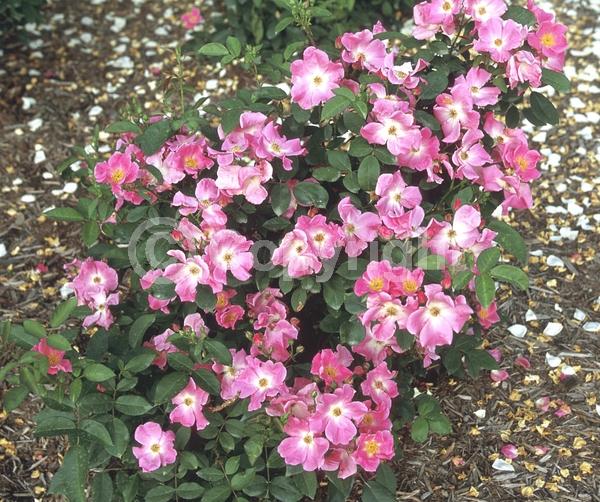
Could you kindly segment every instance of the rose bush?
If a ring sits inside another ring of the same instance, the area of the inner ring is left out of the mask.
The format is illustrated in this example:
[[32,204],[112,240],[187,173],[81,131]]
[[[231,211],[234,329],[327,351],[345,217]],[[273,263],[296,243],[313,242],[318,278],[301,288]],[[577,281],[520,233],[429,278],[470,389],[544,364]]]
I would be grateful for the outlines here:
[[38,435],[68,435],[71,446],[52,482],[52,491],[85,501],[88,481],[93,499],[143,500],[298,500],[326,492],[329,500],[346,500],[357,477],[362,479],[362,501],[395,500],[396,477],[387,463],[401,454],[404,441],[425,441],[429,433],[449,434],[452,425],[427,389],[427,380],[496,370],[495,352],[485,350],[485,331],[500,319],[495,298],[498,281],[526,290],[528,279],[520,267],[508,264],[510,254],[525,266],[528,252],[518,233],[498,217],[512,210],[531,208],[530,183],[539,177],[540,154],[529,147],[520,117],[536,125],[557,122],[556,108],[536,89],[544,83],[565,92],[569,81],[560,73],[566,48],[565,27],[530,1],[526,7],[508,6],[501,0],[434,1],[416,5],[413,37],[386,31],[382,24],[338,38],[336,54],[309,45],[288,68],[290,78],[281,84],[243,90],[217,104],[198,103],[176,116],[127,116],[107,129],[120,135],[108,159],[92,148],[78,151],[83,163],[76,173],[63,164],[65,176],[79,176],[91,193],[73,208],[54,208],[45,214],[54,219],[83,223],[82,240],[89,248],[89,257],[66,264],[68,298],[59,306],[47,326],[31,321],[4,327],[8,339],[30,350],[1,371],[15,386],[5,395],[5,408],[14,409],[30,391],[41,396],[46,406],[37,417]]

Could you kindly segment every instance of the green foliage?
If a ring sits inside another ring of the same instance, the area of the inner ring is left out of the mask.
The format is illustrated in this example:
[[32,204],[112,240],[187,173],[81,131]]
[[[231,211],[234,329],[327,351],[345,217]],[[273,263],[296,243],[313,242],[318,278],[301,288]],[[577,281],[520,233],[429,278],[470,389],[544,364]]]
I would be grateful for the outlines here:
[[24,24],[32,22],[39,22],[43,19],[42,12],[42,7],[46,4],[46,0],[3,0],[0,3],[0,35],[4,32]]

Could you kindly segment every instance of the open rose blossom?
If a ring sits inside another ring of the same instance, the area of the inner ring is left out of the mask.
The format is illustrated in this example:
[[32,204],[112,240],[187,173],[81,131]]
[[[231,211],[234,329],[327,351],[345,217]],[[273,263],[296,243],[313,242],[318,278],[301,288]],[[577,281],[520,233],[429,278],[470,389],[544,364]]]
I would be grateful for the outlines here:
[[343,78],[344,72],[342,65],[338,63],[331,62],[326,53],[314,47],[308,47],[303,54],[303,59],[294,61],[291,65],[292,80],[291,96],[303,109],[309,109],[327,100],[333,96],[333,90],[339,87],[341,79]]
[[154,422],[148,422],[137,427],[134,434],[135,440],[142,445],[133,449],[133,454],[137,458],[139,465],[143,472],[150,472],[175,462],[178,453],[174,450],[175,434],[173,431],[163,431],[159,424]]
[[48,363],[48,368],[47,373],[50,375],[56,375],[59,371],[64,372],[72,372],[72,365],[70,361],[64,358],[65,352],[49,346],[46,339],[42,338],[37,344],[32,347],[32,350],[46,356]]
[[197,430],[202,430],[208,425],[208,421],[203,413],[203,407],[208,402],[209,394],[202,389],[197,387],[194,380],[190,378],[188,385],[171,400],[175,407],[170,413],[169,418],[172,423],[179,423],[187,427],[195,426]]

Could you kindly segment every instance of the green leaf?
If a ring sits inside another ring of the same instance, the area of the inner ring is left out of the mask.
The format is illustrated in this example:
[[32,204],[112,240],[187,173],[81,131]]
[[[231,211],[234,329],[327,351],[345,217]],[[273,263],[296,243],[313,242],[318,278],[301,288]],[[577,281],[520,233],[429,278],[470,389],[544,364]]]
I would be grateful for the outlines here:
[[262,86],[253,92],[253,98],[256,100],[262,99],[273,100],[277,100],[279,101],[287,98],[287,93],[283,90],[277,87],[273,86]]
[[172,499],[175,494],[175,490],[173,487],[166,485],[160,485],[153,488],[146,493],[144,497],[144,502],[166,502]]
[[536,23],[536,19],[534,14],[529,10],[523,7],[516,5],[511,5],[508,9],[503,16],[504,19],[511,19],[516,22],[522,25],[527,26],[532,26]]
[[169,400],[185,387],[188,382],[189,378],[187,374],[180,372],[174,372],[176,373],[171,373],[161,378],[156,387],[154,394],[154,401],[157,405],[163,403]]
[[228,366],[232,365],[232,356],[228,348],[221,342],[217,340],[213,339],[206,338],[204,341],[204,346],[209,354],[217,361]]
[[205,488],[198,483],[192,482],[186,482],[181,484],[177,487],[176,492],[177,496],[185,500],[197,500],[205,492]]
[[143,397],[135,395],[121,395],[115,402],[115,408],[122,413],[129,416],[140,416],[145,414],[154,407]]
[[570,91],[571,84],[568,78],[562,73],[544,68],[542,70],[542,82],[545,84],[550,85],[558,92],[565,93]]
[[424,77],[427,83],[422,92],[420,97],[425,100],[432,99],[442,93],[448,86],[448,75],[442,71],[438,70],[431,72]]
[[277,184],[272,187],[271,192],[271,202],[274,213],[278,216],[280,216],[286,212],[289,207],[291,200],[291,194],[290,190],[286,184]]
[[260,436],[252,436],[245,442],[244,446],[244,450],[249,460],[251,465],[254,465],[256,461],[261,455],[263,450],[264,444],[263,438]]
[[294,311],[298,312],[302,310],[306,302],[307,298],[307,293],[305,289],[301,288],[296,288],[292,294],[291,299],[291,305]]
[[226,501],[229,497],[231,493],[231,489],[229,485],[224,484],[215,486],[207,490],[202,497],[201,502],[222,502]]
[[244,472],[240,472],[234,475],[231,480],[231,488],[237,491],[242,490],[246,487],[251,484],[256,474],[256,470],[253,468],[248,468]]
[[483,273],[475,278],[475,290],[477,298],[480,303],[484,308],[489,306],[493,302],[495,295],[495,286],[494,281],[491,276],[487,273]]
[[452,278],[452,286],[455,291],[458,291],[465,288],[473,277],[474,273],[468,270],[464,270],[455,274]]
[[213,311],[216,305],[216,295],[213,294],[211,288],[205,285],[200,285],[197,287],[196,300],[196,305],[206,312],[210,312]]
[[298,51],[304,47],[305,47],[306,43],[303,39],[302,41],[300,41],[294,42],[288,45],[284,51],[284,59],[287,61]]
[[225,45],[220,43],[212,42],[204,45],[199,49],[198,48],[198,53],[202,55],[210,56],[214,57],[218,57],[226,55],[230,52]]
[[66,338],[61,335],[57,334],[53,334],[48,336],[47,341],[48,345],[52,347],[65,352],[71,350],[71,344]]
[[115,377],[114,371],[103,364],[96,363],[90,365],[85,368],[83,374],[85,378],[92,382],[103,382],[111,378]]
[[215,375],[210,371],[204,368],[199,368],[192,373],[195,379],[200,387],[212,395],[218,395],[220,392],[220,385],[219,381]]
[[328,100],[323,106],[321,114],[321,122],[325,122],[337,115],[343,112],[352,102],[345,97],[340,95],[341,96],[335,96]]
[[49,218],[56,220],[74,222],[79,222],[84,221],[84,216],[80,214],[77,210],[67,207],[62,207],[60,208],[55,208],[44,212],[43,214]]
[[542,120],[546,123],[556,125],[559,121],[559,116],[558,112],[550,100],[540,93],[532,91],[530,95],[530,103],[532,112],[538,120]]
[[362,137],[355,137],[350,143],[350,148],[348,151],[349,155],[355,157],[360,158],[364,157],[368,155],[373,151],[373,147]]
[[288,16],[281,18],[277,24],[275,26],[274,30],[274,34],[278,34],[279,33],[289,26],[293,21],[293,17],[289,16]]
[[411,438],[416,442],[422,442],[426,441],[429,431],[429,424],[426,418],[422,417],[417,417],[414,421],[411,426]]
[[340,178],[341,174],[338,170],[332,167],[322,167],[314,170],[313,173],[313,177],[319,181],[334,182]]
[[130,347],[134,348],[140,345],[145,333],[150,326],[155,322],[156,318],[156,314],[143,314],[134,321],[129,330],[128,338]]
[[441,129],[441,125],[433,115],[429,113],[422,110],[416,110],[414,113],[415,119],[421,124],[427,127],[433,131],[438,131]]
[[508,109],[505,116],[506,126],[510,128],[515,128],[519,125],[520,119],[520,114],[519,110],[515,105],[511,105]]
[[391,492],[388,488],[384,486],[380,483],[374,480],[371,480],[366,482],[363,490],[363,494],[361,498],[361,502],[396,502],[396,498],[395,493]]
[[83,226],[81,235],[84,244],[89,247],[93,245],[97,240],[100,234],[100,227],[98,223],[94,221],[87,221]]
[[296,486],[302,495],[306,496],[313,501],[317,491],[318,483],[317,478],[315,472],[302,471],[301,473],[293,477]]
[[431,254],[421,258],[417,261],[416,266],[425,270],[443,270],[446,264],[445,258],[441,256],[433,254]]
[[330,165],[336,169],[343,172],[351,169],[351,162],[349,157],[347,153],[342,151],[334,150],[328,150],[327,153],[327,159]]
[[136,124],[130,121],[122,120],[121,121],[117,121],[109,125],[105,130],[106,132],[110,133],[114,133],[118,134],[131,132],[132,133],[138,134],[142,132],[142,129]]
[[333,93],[337,96],[341,96],[345,97],[348,101],[352,102],[355,100],[356,96],[351,90],[346,87],[339,87],[335,89],[334,88]]
[[87,433],[90,437],[96,439],[105,446],[112,446],[113,444],[111,436],[109,432],[105,426],[101,423],[90,419],[86,419],[81,422],[81,429]]
[[323,7],[316,6],[312,6],[310,9],[310,14],[311,16],[316,18],[323,17],[331,17],[332,13],[327,9]]
[[294,188],[294,194],[297,200],[301,205],[310,206],[314,206],[320,208],[325,208],[327,205],[329,197],[328,193],[320,184],[311,182],[299,182]]
[[455,374],[459,371],[462,366],[462,355],[460,351],[454,348],[450,348],[442,357],[443,364],[451,375]]
[[46,336],[46,330],[44,326],[40,323],[36,321],[32,320],[25,320],[23,323],[23,327],[26,332],[33,335],[39,339]]
[[440,413],[433,417],[428,417],[428,421],[430,430],[434,433],[443,435],[447,435],[452,432],[452,428],[450,420],[446,416]]
[[331,308],[338,311],[344,303],[345,297],[345,282],[340,276],[335,276],[323,284],[323,298],[326,304]]
[[272,480],[270,487],[270,495],[282,502],[295,502],[301,499],[302,495],[294,485],[290,479],[282,476],[279,476]]
[[336,271],[336,273],[349,280],[355,281],[362,275],[366,268],[368,263],[367,260],[360,258],[352,258],[340,265]]
[[496,279],[503,282],[507,282],[519,288],[525,292],[529,286],[529,280],[527,274],[520,269],[510,265],[502,264],[493,268],[490,273]]
[[354,108],[359,112],[363,120],[367,118],[368,112],[368,105],[364,101],[357,99],[356,98],[353,104]]
[[18,386],[12,388],[6,392],[3,397],[3,408],[9,413],[16,409],[24,400],[27,396],[29,392],[28,388],[24,386]]
[[80,445],[72,445],[65,456],[62,465],[53,477],[49,491],[50,494],[61,494],[67,496],[70,502],[85,502],[86,498],[85,489],[87,484],[88,462],[88,456],[87,449]]
[[378,466],[376,477],[376,481],[387,488],[391,493],[395,494],[397,487],[397,482],[396,475],[390,465],[385,463],[383,463]]
[[414,345],[415,341],[415,336],[410,333],[406,330],[397,330],[395,335],[398,344],[401,348],[405,350],[409,350]]
[[221,432],[218,437],[218,439],[219,443],[225,452],[230,452],[234,450],[235,448],[235,440],[230,434],[226,432]]
[[112,480],[109,474],[105,472],[95,474],[92,484],[92,502],[111,502],[113,499],[113,485]]
[[228,458],[226,462],[225,463],[225,474],[229,476],[230,476],[238,472],[240,463],[240,455]]
[[[343,115],[344,126],[348,129],[356,134],[360,134],[360,130],[364,123],[364,118],[357,113],[349,111],[345,111]],[[356,103],[353,104],[356,106]]]
[[145,155],[151,155],[158,151],[166,141],[172,135],[172,126],[170,120],[161,120],[161,121],[153,123],[146,128],[143,133],[136,138],[136,142],[140,147]]
[[465,352],[465,359],[467,370],[470,376],[474,378],[478,376],[481,369],[493,370],[498,368],[498,364],[495,360],[486,350],[477,349]]
[[239,420],[233,419],[228,419],[225,424],[225,428],[233,437],[237,438],[241,438],[247,435],[247,431],[245,423]]
[[372,156],[367,156],[362,160],[357,173],[358,178],[358,182],[361,188],[367,191],[371,191],[375,189],[376,184],[380,174],[380,164],[376,157]]
[[35,420],[37,424],[35,431],[35,436],[53,436],[69,434],[75,431],[76,427],[73,414],[68,412],[64,412],[48,409],[44,409],[36,415]]
[[156,358],[156,354],[152,351],[148,350],[131,358],[125,365],[124,370],[129,372],[133,374],[140,372],[149,367],[154,359]]
[[326,473],[329,488],[328,491],[328,502],[346,502],[354,484],[354,476],[344,479],[338,479],[337,473],[330,472]]
[[107,423],[107,428],[111,436],[112,446],[106,446],[106,450],[112,455],[118,458],[121,458],[129,445],[129,441],[130,437],[128,428],[120,418],[113,417],[111,422]]
[[498,234],[495,238],[496,242],[501,245],[503,249],[515,256],[523,265],[526,265],[528,260],[528,252],[525,242],[519,233],[513,228],[505,222],[498,220],[491,220],[487,226]]
[[206,467],[197,472],[198,477],[204,480],[213,483],[222,480],[225,476],[222,470],[215,467]]
[[489,272],[498,262],[500,258],[500,253],[499,248],[493,247],[485,250],[480,254],[477,260],[477,267],[479,272],[482,273]]
[[77,305],[77,299],[74,297],[72,297],[59,304],[51,318],[50,323],[51,328],[55,328],[63,324],[69,317]]
[[235,57],[239,57],[241,53],[241,42],[236,38],[232,36],[228,36],[226,40],[226,45],[228,50],[231,55]]
[[357,322],[352,323],[346,340],[347,343],[352,346],[357,344],[363,341],[366,335],[365,329],[361,322],[355,321]]

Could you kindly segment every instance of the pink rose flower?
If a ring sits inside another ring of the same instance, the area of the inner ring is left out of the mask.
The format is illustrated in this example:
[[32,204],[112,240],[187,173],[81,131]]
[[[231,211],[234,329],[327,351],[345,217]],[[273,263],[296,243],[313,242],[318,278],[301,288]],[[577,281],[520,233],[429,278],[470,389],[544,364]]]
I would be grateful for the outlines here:
[[183,14],[181,18],[182,23],[186,30],[191,30],[195,27],[200,23],[204,21],[204,19],[198,7],[193,6],[191,10]]
[[321,431],[318,426],[314,421],[306,420],[301,420],[291,416],[284,427],[284,432],[289,436],[282,441],[276,450],[288,465],[301,465],[305,471],[313,471],[322,467],[324,461],[325,455],[329,448],[329,441],[320,435]]
[[335,389],[334,393],[323,394],[317,408],[315,417],[322,420],[326,438],[335,445],[346,445],[355,437],[357,430],[355,423],[359,422],[368,410],[364,403],[353,401],[355,390],[349,385],[346,384]]
[[473,48],[480,52],[487,52],[495,62],[504,63],[510,58],[512,50],[516,49],[522,46],[528,32],[527,27],[521,25],[512,20],[504,20],[498,17],[494,17],[479,25],[477,29],[478,39],[475,40]]
[[290,66],[292,87],[291,92],[292,101],[297,103],[302,108],[307,110],[321,104],[334,96],[333,90],[339,87],[340,82],[344,76],[343,66],[339,63],[332,63],[326,53],[314,47],[307,47],[303,54],[303,59],[293,61]]
[[42,338],[37,344],[33,346],[31,350],[39,353],[45,356],[48,362],[48,367],[47,374],[52,375],[56,375],[59,371],[66,372],[72,372],[72,365],[70,361],[64,358],[65,352],[49,346],[46,338]]
[[357,441],[357,448],[354,454],[355,461],[367,472],[375,472],[382,460],[391,460],[394,455],[394,442],[392,434],[388,429],[384,431],[379,431],[374,434],[361,434]]
[[169,417],[171,423],[178,423],[186,427],[191,427],[195,425],[197,430],[203,430],[209,423],[203,413],[203,407],[208,402],[209,394],[201,388],[197,387],[195,381],[190,377],[188,385],[175,396],[172,399],[172,403],[177,406],[170,412]]
[[163,431],[158,423],[152,422],[147,422],[138,426],[135,431],[134,436],[136,441],[142,445],[139,447],[133,447],[133,454],[138,460],[139,465],[143,472],[150,472],[175,462],[177,455],[175,448],[174,450],[175,434],[173,431]]

